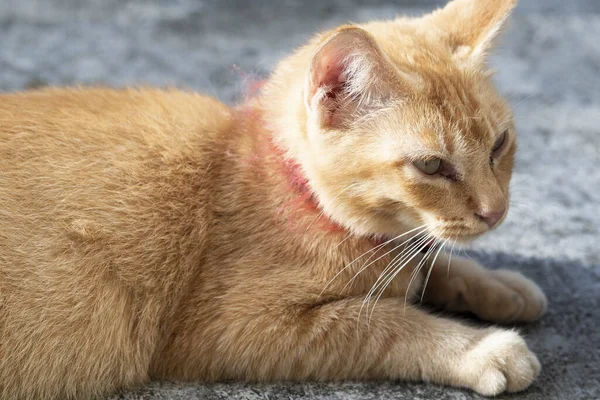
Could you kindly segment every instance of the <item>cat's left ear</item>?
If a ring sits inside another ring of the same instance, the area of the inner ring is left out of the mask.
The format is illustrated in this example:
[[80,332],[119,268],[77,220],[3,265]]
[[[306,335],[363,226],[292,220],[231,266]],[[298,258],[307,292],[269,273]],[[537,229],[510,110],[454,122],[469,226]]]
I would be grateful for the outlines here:
[[348,26],[339,29],[324,40],[313,56],[306,79],[304,96],[305,104],[310,115],[321,128],[343,129],[366,112],[380,106],[390,97],[389,82],[394,79],[388,59],[369,33],[358,27]]
[[445,31],[445,38],[448,42],[456,58],[474,64],[480,64],[485,62],[485,57],[494,44],[495,40],[506,25],[508,19],[517,3],[517,0],[453,0],[442,9],[436,11],[426,17],[437,27]]

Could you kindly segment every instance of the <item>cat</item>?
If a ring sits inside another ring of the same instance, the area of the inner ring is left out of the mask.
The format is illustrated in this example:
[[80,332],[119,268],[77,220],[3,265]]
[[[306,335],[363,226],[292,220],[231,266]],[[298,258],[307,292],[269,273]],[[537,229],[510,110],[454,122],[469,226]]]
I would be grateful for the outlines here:
[[233,109],[207,96],[171,89],[44,88],[0,97],[0,399],[78,399],[107,395],[157,379],[192,381],[414,380],[465,388],[489,396],[526,389],[540,372],[540,363],[517,331],[492,326],[481,328],[432,313],[419,305],[420,300],[438,309],[472,313],[484,320],[498,323],[535,321],[546,311],[546,298],[539,288],[521,274],[507,270],[487,271],[474,261],[446,254],[449,243],[467,243],[499,225],[507,213],[510,180],[516,146],[516,133],[510,108],[493,86],[486,58],[517,0],[456,0],[426,16],[343,26],[319,34],[279,64],[257,94]]

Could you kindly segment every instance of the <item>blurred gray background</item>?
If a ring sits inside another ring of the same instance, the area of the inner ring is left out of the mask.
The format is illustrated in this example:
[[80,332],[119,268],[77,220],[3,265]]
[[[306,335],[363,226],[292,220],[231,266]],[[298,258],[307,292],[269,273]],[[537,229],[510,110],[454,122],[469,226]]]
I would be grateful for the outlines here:
[[[490,266],[514,268],[535,279],[549,295],[550,310],[540,323],[520,327],[543,364],[542,375],[527,393],[500,398],[521,399],[600,399],[600,120],[600,0],[522,0],[491,64],[498,70],[496,80],[500,90],[510,98],[515,110],[520,145],[513,187],[511,215],[500,229],[476,243],[469,252]],[[319,1],[219,0],[1,0],[0,5],[0,90],[13,91],[41,84],[60,85],[99,84],[117,86],[146,84],[189,88],[209,93],[230,104],[242,95],[246,78],[266,76],[277,62],[316,31],[350,21],[359,22],[379,18],[392,18],[399,14],[419,15],[446,2],[435,0],[323,0]],[[427,385],[389,382],[355,383],[250,385],[241,383],[203,385],[156,382],[148,386],[116,397],[130,399],[309,399],[477,399],[481,397],[467,391]]]

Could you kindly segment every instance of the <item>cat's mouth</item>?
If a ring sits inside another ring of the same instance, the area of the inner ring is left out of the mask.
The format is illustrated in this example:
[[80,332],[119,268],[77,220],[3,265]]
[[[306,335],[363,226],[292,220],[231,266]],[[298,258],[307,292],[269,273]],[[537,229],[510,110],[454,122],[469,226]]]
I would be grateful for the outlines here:
[[482,235],[480,234],[472,234],[468,233],[454,234],[450,237],[441,237],[426,233],[422,233],[413,238],[407,243],[406,248],[411,248],[411,253],[415,252],[416,253],[429,254],[430,252],[434,252],[441,248],[445,248],[446,244],[449,242],[455,245],[467,245]]
[[454,243],[467,246],[487,232],[467,232],[461,231],[459,232],[449,232],[444,235],[444,238],[441,238],[442,241],[447,240]]

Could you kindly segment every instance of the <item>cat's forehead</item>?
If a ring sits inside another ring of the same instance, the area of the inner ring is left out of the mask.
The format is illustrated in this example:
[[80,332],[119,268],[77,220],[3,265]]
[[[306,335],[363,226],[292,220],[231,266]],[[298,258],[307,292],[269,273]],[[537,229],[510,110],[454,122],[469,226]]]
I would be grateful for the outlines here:
[[423,88],[414,98],[414,103],[407,106],[413,107],[415,113],[421,113],[421,125],[423,125],[421,135],[436,135],[451,148],[451,143],[464,142],[478,143],[484,145],[494,140],[499,133],[506,129],[512,118],[510,111],[505,102],[484,75],[477,72],[451,71],[450,72],[430,73]]
[[393,158],[398,156],[415,159],[434,156],[463,158],[468,157],[476,157],[478,153],[487,154],[490,145],[503,130],[507,129],[510,123],[510,116],[503,107],[495,105],[493,100],[485,101],[480,99],[478,94],[470,93],[467,87],[450,83],[437,88],[432,95],[413,96],[390,110],[386,117],[382,118],[379,131],[382,139],[380,143],[381,151]]
[[397,81],[391,87],[398,91],[392,95],[401,100],[388,110],[387,116],[379,119],[383,139],[380,143],[383,151],[391,157],[396,157],[400,154],[412,158],[431,156],[467,158],[477,153],[488,154],[490,146],[498,135],[509,126],[512,120],[512,115],[506,102],[497,92],[490,79],[490,73],[484,69],[468,68],[455,62],[449,53],[434,41],[421,40],[413,36],[414,41],[401,49],[386,42],[386,50],[392,63],[396,67]]

